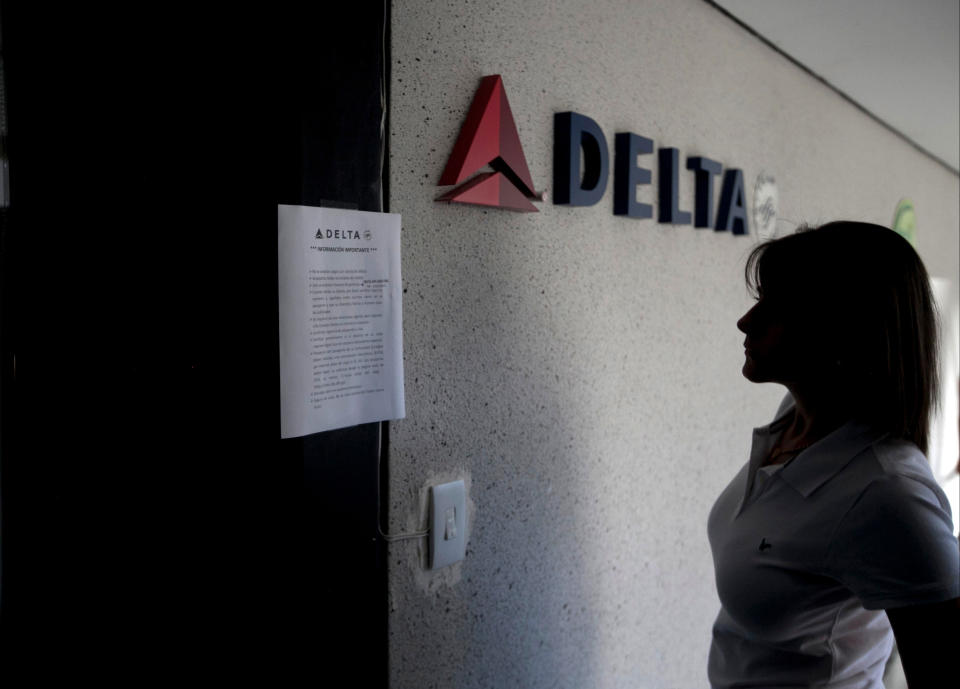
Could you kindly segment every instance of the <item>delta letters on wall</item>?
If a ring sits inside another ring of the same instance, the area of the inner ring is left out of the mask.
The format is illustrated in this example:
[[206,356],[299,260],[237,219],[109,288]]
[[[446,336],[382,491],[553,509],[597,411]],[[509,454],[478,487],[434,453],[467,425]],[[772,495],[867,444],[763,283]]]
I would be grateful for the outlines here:
[[[500,74],[482,78],[438,186],[459,185],[437,197],[437,201],[495,207],[524,212],[538,212],[530,200],[543,200],[545,194],[535,190]],[[658,222],[727,231],[739,236],[749,232],[742,170],[734,168],[724,169],[720,162],[702,156],[686,157],[686,169],[693,172],[695,192],[693,212],[681,209],[679,201],[680,154],[678,148],[664,147],[657,150],[658,182]],[[610,170],[607,139],[597,122],[585,115],[574,112],[561,112],[554,115],[554,205],[587,206],[596,204],[605,194]],[[613,172],[614,214],[639,219],[653,218],[653,205],[636,201],[637,186],[651,184],[651,170],[638,164],[638,156],[654,154],[654,141],[631,132],[617,132],[614,141],[614,167]],[[723,174],[716,214],[712,214],[714,198],[714,178]]]

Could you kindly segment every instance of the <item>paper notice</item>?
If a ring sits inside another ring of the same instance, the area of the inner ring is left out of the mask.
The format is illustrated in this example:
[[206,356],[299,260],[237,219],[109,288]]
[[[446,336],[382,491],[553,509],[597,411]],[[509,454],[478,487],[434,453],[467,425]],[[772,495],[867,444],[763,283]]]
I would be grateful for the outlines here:
[[279,308],[281,399],[281,438],[287,438],[365,423],[405,417],[402,345],[402,297],[400,263],[400,215],[302,206],[278,205]]

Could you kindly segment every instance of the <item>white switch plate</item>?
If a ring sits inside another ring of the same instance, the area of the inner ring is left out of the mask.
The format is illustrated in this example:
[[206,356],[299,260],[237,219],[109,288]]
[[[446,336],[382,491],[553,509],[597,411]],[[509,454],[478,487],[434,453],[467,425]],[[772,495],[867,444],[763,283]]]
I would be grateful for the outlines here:
[[453,482],[430,487],[430,569],[438,569],[464,559],[465,553],[466,520],[465,497],[465,485],[463,479]]

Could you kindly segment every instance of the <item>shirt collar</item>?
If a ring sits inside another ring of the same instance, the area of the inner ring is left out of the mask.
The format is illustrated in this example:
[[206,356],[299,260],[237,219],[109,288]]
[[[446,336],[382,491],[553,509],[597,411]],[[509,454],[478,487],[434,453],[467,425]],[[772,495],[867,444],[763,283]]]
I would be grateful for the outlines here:
[[[841,471],[854,457],[886,435],[883,431],[859,421],[849,421],[801,452],[777,474],[806,498]],[[772,423],[767,426],[755,429],[755,433],[765,434],[771,437],[771,443],[778,437],[785,427],[785,420],[795,407],[792,402]]]

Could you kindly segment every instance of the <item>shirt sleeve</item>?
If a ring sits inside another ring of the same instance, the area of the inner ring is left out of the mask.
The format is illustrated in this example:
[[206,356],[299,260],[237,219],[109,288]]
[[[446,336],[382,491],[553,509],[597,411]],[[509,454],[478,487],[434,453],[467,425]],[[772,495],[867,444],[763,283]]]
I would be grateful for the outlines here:
[[960,552],[957,540],[953,535],[949,504],[939,488],[912,477],[888,475],[869,483],[837,526],[829,547],[826,561],[828,573],[846,586],[859,598],[866,609],[883,609],[938,602],[960,597]]

